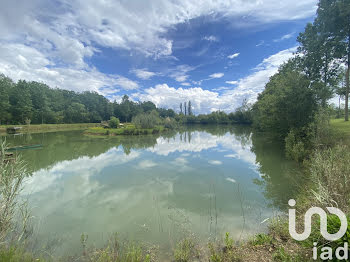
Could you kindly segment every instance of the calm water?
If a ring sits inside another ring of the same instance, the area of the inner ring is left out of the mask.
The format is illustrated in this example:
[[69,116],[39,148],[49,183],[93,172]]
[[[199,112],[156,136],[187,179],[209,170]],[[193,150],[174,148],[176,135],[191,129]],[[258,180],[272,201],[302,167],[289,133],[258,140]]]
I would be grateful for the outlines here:
[[105,243],[111,233],[118,232],[122,238],[144,241],[159,245],[161,249],[168,250],[174,246],[174,241],[190,234],[204,241],[216,237],[221,238],[227,230],[237,239],[244,238],[255,232],[265,230],[266,224],[261,222],[272,216],[286,205],[287,201],[296,190],[295,176],[297,169],[289,162],[285,160],[279,146],[271,142],[271,138],[261,134],[252,134],[249,128],[221,126],[201,128],[192,127],[180,132],[167,133],[161,136],[114,137],[110,138],[90,137],[85,136],[79,131],[7,136],[7,142],[12,145],[35,144],[44,144],[42,149],[20,151],[22,155],[28,162],[33,175],[27,178],[22,196],[27,198],[33,214],[34,232],[38,239],[39,246],[49,248],[54,253],[61,254],[69,252],[77,252],[81,246],[80,235],[85,232],[89,237],[88,243],[98,245]]

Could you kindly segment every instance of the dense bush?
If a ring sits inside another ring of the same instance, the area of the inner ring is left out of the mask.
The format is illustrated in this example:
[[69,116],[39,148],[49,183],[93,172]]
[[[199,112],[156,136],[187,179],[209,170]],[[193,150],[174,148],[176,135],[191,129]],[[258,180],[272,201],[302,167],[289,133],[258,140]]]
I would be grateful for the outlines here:
[[173,118],[171,118],[167,117],[164,121],[164,127],[170,129],[174,129],[178,127],[178,125],[177,121]]
[[301,133],[296,130],[291,130],[285,139],[285,149],[287,158],[300,162],[307,156],[308,151],[304,142],[300,134]]
[[276,75],[272,76],[265,89],[258,97],[258,101],[253,105],[253,118],[254,126],[259,129],[265,131],[272,131],[278,134],[283,141],[285,138],[292,129],[298,129],[306,127],[313,122],[315,113],[317,109],[317,104],[314,94],[310,88],[310,81],[300,72],[292,70],[287,67],[282,67]]
[[118,128],[118,127],[120,123],[119,119],[115,117],[111,117],[109,121],[109,126],[112,128]]
[[136,116],[132,119],[132,122],[137,128],[150,129],[155,127],[161,123],[161,120],[158,113],[154,110],[149,113],[142,113]]

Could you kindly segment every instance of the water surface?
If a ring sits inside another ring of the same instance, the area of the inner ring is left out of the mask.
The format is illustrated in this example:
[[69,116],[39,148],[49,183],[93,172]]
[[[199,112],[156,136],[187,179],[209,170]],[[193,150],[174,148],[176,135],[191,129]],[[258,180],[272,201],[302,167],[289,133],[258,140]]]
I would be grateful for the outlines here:
[[296,167],[285,159],[279,145],[263,134],[253,134],[249,128],[224,126],[207,127],[190,127],[178,132],[171,132],[161,135],[134,136],[105,138],[84,136],[82,131],[75,131],[7,136],[7,141],[12,145],[35,144],[44,144],[42,149],[21,151],[22,157],[26,160],[33,175],[27,178],[22,196],[27,198],[35,219],[34,231],[41,245],[51,248],[53,253],[62,254],[69,252],[77,252],[81,246],[79,239],[82,233],[88,234],[90,244],[102,245],[111,233],[117,232],[124,238],[155,244],[166,250],[170,250],[174,245],[175,241],[191,234],[205,243],[210,239],[221,238],[225,232],[229,232],[238,240],[259,231],[265,230],[266,224],[261,222],[275,214],[284,206],[294,191]]

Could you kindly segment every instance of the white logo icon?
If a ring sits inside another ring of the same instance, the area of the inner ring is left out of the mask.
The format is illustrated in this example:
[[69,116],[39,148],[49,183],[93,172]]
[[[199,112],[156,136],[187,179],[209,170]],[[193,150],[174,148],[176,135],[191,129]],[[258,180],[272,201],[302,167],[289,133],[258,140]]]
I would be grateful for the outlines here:
[[[336,215],[339,217],[341,224],[339,231],[337,233],[333,234],[328,233],[327,228],[327,215],[325,211],[321,208],[317,207],[311,207],[306,213],[304,217],[304,232],[300,234],[296,232],[296,213],[295,209],[289,209],[289,232],[293,239],[300,241],[306,240],[310,236],[311,232],[311,220],[312,216],[316,214],[320,216],[320,233],[326,240],[333,241],[337,240],[343,237],[347,230],[347,219],[345,215],[342,211],[337,208],[333,207],[326,207],[329,213]],[[294,207],[296,205],[296,201],[293,199],[289,199],[288,203],[290,207]]]

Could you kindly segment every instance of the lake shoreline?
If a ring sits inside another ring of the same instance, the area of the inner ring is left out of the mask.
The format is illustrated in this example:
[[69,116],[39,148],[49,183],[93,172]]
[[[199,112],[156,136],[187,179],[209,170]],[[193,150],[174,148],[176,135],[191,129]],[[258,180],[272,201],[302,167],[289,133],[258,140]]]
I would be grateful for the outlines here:
[[21,127],[20,131],[17,133],[40,133],[53,132],[62,131],[81,130],[86,129],[88,128],[100,126],[100,123],[75,123],[73,124],[44,124],[22,125],[1,125],[0,128],[0,134],[6,134],[7,132],[7,128],[16,127]]

